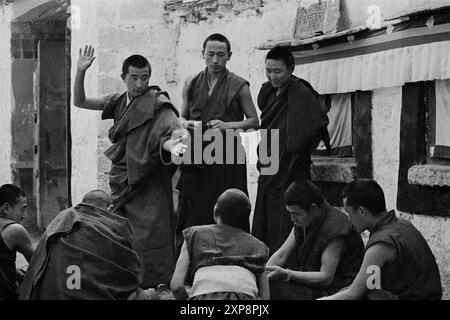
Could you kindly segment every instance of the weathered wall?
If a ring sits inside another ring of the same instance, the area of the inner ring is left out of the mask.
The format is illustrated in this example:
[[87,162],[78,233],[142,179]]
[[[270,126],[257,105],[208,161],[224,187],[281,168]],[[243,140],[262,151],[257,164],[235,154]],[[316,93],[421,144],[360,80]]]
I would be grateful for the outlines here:
[[[77,108],[72,105],[71,110],[72,155],[72,202],[75,204],[79,202],[84,194],[90,190],[98,188],[98,181],[97,177],[98,171],[98,147],[99,141],[98,132],[100,112],[81,109]],[[78,50],[86,44],[97,46],[97,12],[91,1],[85,0],[73,0],[72,5],[80,7],[80,22],[81,28],[73,28],[72,33],[72,44],[71,48],[72,56],[72,68],[71,72],[72,88],[74,83],[76,68],[76,64],[79,54]],[[99,60],[96,60],[88,72],[85,80],[86,95],[93,96],[97,95],[97,87],[98,81],[97,77]]]
[[[378,181],[385,193],[387,210],[396,209],[396,204],[399,162],[400,140],[400,120],[402,101],[402,90],[400,86],[394,88],[375,90],[373,93],[372,129],[373,135],[373,155],[374,179]],[[444,289],[444,299],[450,299],[450,257],[449,253],[450,239],[450,219],[446,218],[415,215],[404,213],[398,213],[403,217],[411,221],[419,230],[423,235],[429,244],[435,256],[440,269],[442,282]]]
[[2,43],[2,47],[0,51],[0,83],[2,84],[0,88],[0,152],[0,185],[6,183],[12,183],[11,160],[12,136],[11,133],[11,116],[13,107],[11,79],[11,52],[10,48],[11,38],[11,28],[10,23],[12,14],[12,10],[11,6],[6,6],[0,9],[0,43]]
[[396,202],[399,162],[400,130],[400,120],[402,97],[402,87],[396,87],[394,88],[375,90],[373,93],[372,129],[373,139],[373,163],[374,179],[377,180],[385,192],[386,196],[386,205],[390,208],[395,208]]

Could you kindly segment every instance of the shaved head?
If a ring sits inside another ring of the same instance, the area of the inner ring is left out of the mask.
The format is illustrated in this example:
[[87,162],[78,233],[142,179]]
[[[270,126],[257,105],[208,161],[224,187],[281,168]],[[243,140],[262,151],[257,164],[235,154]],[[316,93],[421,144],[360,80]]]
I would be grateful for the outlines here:
[[95,190],[88,192],[83,198],[82,203],[89,204],[95,206],[104,210],[107,210],[110,205],[112,204],[112,200],[110,195],[104,191],[102,190]]
[[251,210],[251,205],[250,201],[248,197],[245,193],[240,190],[236,189],[228,189],[217,200],[214,213],[216,217],[220,217],[223,223],[234,227],[239,228],[247,232],[250,232],[249,218]]

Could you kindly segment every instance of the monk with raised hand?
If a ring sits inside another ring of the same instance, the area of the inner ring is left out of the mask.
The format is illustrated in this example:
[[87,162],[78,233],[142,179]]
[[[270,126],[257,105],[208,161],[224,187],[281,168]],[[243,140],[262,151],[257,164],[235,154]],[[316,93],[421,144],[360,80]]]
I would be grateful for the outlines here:
[[173,131],[182,128],[178,118],[178,112],[170,100],[168,94],[156,86],[149,86],[152,68],[149,62],[144,56],[132,55],[123,62],[121,77],[128,90],[123,93],[114,93],[96,98],[86,97],[84,86],[85,73],[95,60],[94,47],[86,46],[80,53],[75,81],[74,96],[74,104],[81,108],[102,111],[102,119],[113,119],[114,123],[108,135],[112,145],[105,153],[111,164],[109,182],[112,193],[112,211],[129,219],[133,230],[133,243],[144,265],[144,275],[142,284],[144,288],[155,287],[161,284],[169,285],[175,265],[175,220],[172,193],[172,176],[176,168],[171,162],[172,155],[178,156],[186,150],[181,138],[172,138]]

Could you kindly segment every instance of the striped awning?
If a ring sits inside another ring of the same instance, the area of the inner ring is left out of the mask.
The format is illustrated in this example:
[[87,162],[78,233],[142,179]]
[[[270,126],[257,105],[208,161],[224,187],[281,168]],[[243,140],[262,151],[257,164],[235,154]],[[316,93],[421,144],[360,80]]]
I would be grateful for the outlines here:
[[297,65],[294,74],[306,80],[321,94],[344,93],[360,90],[372,90],[387,87],[401,86],[409,82],[427,81],[438,79],[442,80],[450,78],[450,40],[419,45],[402,47],[363,55]]

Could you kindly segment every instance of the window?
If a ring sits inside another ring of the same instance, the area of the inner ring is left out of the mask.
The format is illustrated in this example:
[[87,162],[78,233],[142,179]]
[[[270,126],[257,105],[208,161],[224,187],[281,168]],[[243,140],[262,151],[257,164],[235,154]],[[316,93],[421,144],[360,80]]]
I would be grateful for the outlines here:
[[313,154],[313,164],[311,170],[311,178],[327,195],[327,199],[331,204],[341,206],[341,201],[340,196],[345,183],[349,183],[357,177],[362,178],[373,178],[372,151],[372,91],[359,91],[351,93],[325,95],[321,96],[321,102],[327,112],[330,121],[328,128],[330,138],[331,152],[328,153],[324,143],[322,142]]
[[450,128],[448,124],[450,120],[450,85],[449,80],[440,81],[409,83],[403,86],[400,131],[400,163],[398,185],[397,208],[402,211],[419,214],[438,215],[448,215],[450,207],[450,138]]

